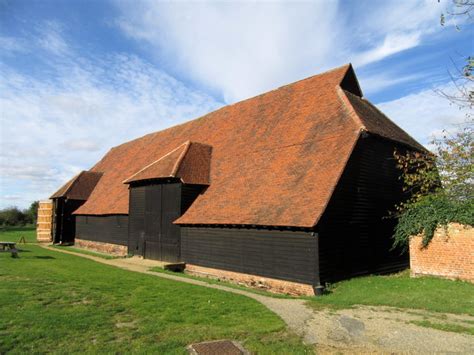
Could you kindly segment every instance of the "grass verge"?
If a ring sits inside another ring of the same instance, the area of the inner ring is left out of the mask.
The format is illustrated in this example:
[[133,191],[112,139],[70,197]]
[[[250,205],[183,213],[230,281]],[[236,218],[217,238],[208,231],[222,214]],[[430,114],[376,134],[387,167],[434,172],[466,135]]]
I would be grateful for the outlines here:
[[123,257],[111,255],[103,253],[96,252],[83,249],[70,246],[53,245],[52,247],[55,248],[62,250],[69,251],[75,253],[93,256],[98,257],[104,259],[109,259],[107,260],[121,258]]
[[349,308],[356,305],[387,306],[408,309],[419,309],[437,312],[474,315],[474,285],[468,282],[454,281],[432,277],[410,278],[408,270],[397,274],[385,276],[373,276],[361,277],[337,283],[331,286],[327,295],[309,299],[308,304],[315,308],[327,307],[338,308]]
[[416,325],[424,327],[437,329],[439,330],[451,332],[462,333],[472,335],[474,335],[474,327],[468,327],[460,325],[449,323],[435,323],[430,321],[424,320],[420,321],[413,321],[409,322]]
[[297,298],[289,295],[273,293],[271,292],[250,287],[244,286],[239,285],[234,283],[212,278],[195,276],[182,272],[176,272],[165,270],[160,267],[153,267],[148,270],[154,272],[164,273],[176,276],[186,278],[197,280],[205,282],[209,284],[213,284],[222,285],[227,287],[241,290],[269,297],[280,298],[288,299]]
[[133,272],[94,262],[90,260],[29,244],[17,259],[0,254],[0,315],[0,353],[49,353],[186,353],[185,346],[189,343],[227,338],[240,340],[252,352],[264,354],[284,353],[295,354],[311,353],[312,349],[303,345],[300,338],[289,332],[281,319],[258,302],[247,297]]

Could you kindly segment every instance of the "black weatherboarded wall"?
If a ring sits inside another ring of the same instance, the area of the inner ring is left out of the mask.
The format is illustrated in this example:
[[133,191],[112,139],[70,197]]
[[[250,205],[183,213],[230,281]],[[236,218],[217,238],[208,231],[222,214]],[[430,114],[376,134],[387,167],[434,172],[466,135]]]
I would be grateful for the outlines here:
[[310,284],[317,284],[317,249],[316,238],[309,232],[285,231],[273,230],[237,228],[212,228],[182,227],[182,258],[187,263],[207,267],[255,275]]
[[363,274],[391,272],[408,267],[408,254],[402,255],[400,250],[391,250],[393,230],[396,224],[396,219],[388,218],[390,211],[394,211],[394,206],[405,197],[399,177],[400,173],[396,166],[393,154],[395,147],[404,150],[403,146],[398,145],[390,141],[372,136],[368,136],[359,140],[330,201],[327,208],[317,226],[317,231],[319,235],[320,264],[321,282],[332,282]]
[[85,240],[122,245],[127,245],[128,239],[128,215],[122,215],[94,216],[76,215],[76,238]]

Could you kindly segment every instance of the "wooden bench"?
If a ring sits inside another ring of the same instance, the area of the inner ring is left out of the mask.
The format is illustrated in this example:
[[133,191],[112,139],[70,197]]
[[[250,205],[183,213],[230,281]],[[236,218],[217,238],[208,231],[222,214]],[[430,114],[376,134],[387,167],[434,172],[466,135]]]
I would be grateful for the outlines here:
[[10,242],[0,241],[0,252],[10,252],[12,257],[18,257],[18,251],[16,248],[16,243],[14,242]]

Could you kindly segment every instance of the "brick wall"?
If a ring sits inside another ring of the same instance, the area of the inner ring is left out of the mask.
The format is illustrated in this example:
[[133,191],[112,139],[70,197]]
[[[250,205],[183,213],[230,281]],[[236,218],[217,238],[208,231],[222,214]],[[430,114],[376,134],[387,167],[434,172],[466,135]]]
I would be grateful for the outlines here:
[[410,264],[412,276],[423,275],[431,275],[444,277],[452,279],[459,279],[474,282],[474,228],[453,223],[448,225],[447,230],[440,228],[436,231],[434,236],[427,248],[422,248],[422,236],[412,237],[410,241]]
[[76,237],[75,241],[74,246],[77,247],[93,251],[114,255],[119,256],[126,256],[128,252],[127,246],[120,245],[101,242],[85,240],[77,239]]
[[298,296],[304,295],[313,296],[314,292],[312,285],[305,284],[269,278],[246,274],[199,266],[190,264],[186,264],[185,272],[194,275],[203,277],[203,276],[230,282],[245,286],[276,293]]

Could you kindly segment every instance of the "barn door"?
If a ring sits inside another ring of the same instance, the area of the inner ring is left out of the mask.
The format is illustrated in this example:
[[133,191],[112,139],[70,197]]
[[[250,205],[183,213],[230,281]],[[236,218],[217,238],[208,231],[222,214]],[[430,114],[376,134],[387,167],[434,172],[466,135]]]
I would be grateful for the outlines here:
[[145,210],[145,237],[144,254],[145,258],[157,260],[161,260],[161,249],[160,238],[162,222],[162,185],[150,185],[146,187]]
[[145,206],[146,186],[140,186],[138,187],[134,187],[130,189],[129,214],[129,232],[128,253],[132,255],[144,255],[145,233]]
[[173,183],[171,184],[163,184],[162,186],[161,227],[160,239],[161,255],[160,261],[161,260],[172,262],[180,261],[180,227],[172,223],[181,215],[181,183]]

